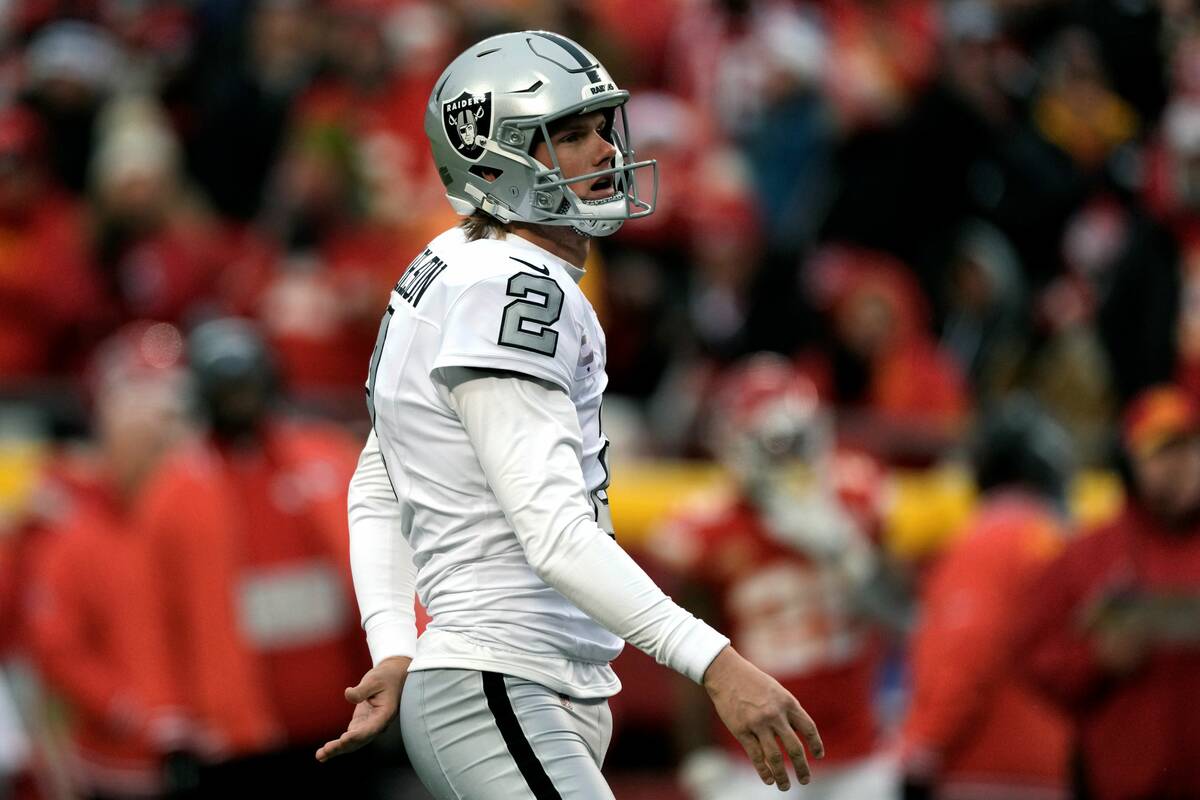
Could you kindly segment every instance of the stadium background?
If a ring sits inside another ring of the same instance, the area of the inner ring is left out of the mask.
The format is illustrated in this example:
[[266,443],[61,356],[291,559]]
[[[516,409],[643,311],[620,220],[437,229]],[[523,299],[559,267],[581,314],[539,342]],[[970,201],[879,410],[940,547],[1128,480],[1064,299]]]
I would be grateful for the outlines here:
[[[438,2],[419,0],[11,0],[0,4],[0,535],[0,555],[11,568],[46,463],[89,442],[89,365],[97,344],[132,320],[168,321],[186,331],[205,319],[233,314],[255,320],[279,359],[286,413],[331,420],[360,437],[368,425],[360,389],[386,294],[402,269],[430,236],[452,223],[420,126],[432,81],[461,46],[495,32],[538,27],[564,33],[591,49],[634,97],[628,112],[637,155],[659,159],[663,179],[656,215],[597,243],[585,287],[608,333],[610,385],[605,410],[614,463],[613,509],[620,540],[632,550],[664,517],[716,480],[706,403],[725,368],[762,349],[785,354],[815,380],[843,438],[871,451],[890,468],[879,489],[885,548],[910,565],[933,559],[970,513],[973,491],[961,461],[972,424],[1003,398],[1025,392],[1069,429],[1081,468],[1072,498],[1076,519],[1096,520],[1112,512],[1120,489],[1106,462],[1119,409],[1138,389],[1170,379],[1200,393],[1200,237],[1200,13],[1183,0],[910,0],[662,0]],[[635,700],[618,705],[619,731],[608,769],[619,780],[652,782],[675,766],[664,737],[670,706]],[[23,574],[9,568],[0,595],[19,599]],[[14,628],[21,601],[11,600],[0,622]],[[890,674],[880,686],[903,698],[903,679]]]

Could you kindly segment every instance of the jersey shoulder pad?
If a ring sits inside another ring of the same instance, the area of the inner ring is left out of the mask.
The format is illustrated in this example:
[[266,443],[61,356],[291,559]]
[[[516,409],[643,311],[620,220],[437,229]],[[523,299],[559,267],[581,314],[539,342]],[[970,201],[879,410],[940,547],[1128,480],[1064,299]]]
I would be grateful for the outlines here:
[[558,264],[541,264],[521,260],[506,253],[501,242],[485,240],[457,247],[455,257],[466,260],[453,273],[448,285],[439,352],[432,369],[456,366],[514,371],[549,381],[570,392],[580,348],[582,329],[578,320],[578,288]]

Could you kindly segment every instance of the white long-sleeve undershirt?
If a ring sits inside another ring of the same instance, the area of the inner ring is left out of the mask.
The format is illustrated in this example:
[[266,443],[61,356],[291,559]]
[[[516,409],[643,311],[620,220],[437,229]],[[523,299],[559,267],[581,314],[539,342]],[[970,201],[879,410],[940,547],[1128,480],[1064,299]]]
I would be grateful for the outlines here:
[[411,656],[415,655],[417,637],[414,605],[416,572],[409,543],[403,533],[402,507],[397,500],[380,451],[376,433],[371,430],[349,486],[348,501],[351,564],[354,586],[370,653],[375,664],[390,656]]
[[[712,659],[728,644],[728,639],[672,602],[596,522],[589,504],[580,462],[581,438],[575,410],[568,396],[558,388],[522,376],[459,370],[450,392],[451,405],[459,417],[498,502],[522,546],[528,563],[540,578],[607,629],[665,665],[699,682]],[[351,551],[355,585],[374,662],[391,655],[412,655],[416,648],[412,609],[414,573],[408,546],[391,540],[403,538],[398,506],[375,442],[370,436],[351,485]]]

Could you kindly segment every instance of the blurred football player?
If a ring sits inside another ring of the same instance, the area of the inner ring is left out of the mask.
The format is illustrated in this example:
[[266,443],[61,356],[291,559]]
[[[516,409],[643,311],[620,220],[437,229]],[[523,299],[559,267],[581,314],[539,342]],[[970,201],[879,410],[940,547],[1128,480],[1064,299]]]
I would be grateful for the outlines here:
[[[399,710],[405,745],[418,775],[438,799],[613,798],[600,769],[612,731],[607,698],[621,687],[610,665],[626,640],[705,687],[719,714],[751,756],[763,782],[790,787],[784,756],[790,757],[801,783],[809,781],[805,742],[815,756],[823,752],[815,726],[792,695],[730,647],[728,639],[672,602],[615,542],[608,506],[609,468],[600,411],[605,385],[605,338],[593,309],[578,287],[591,241],[653,211],[656,164],[634,161],[622,110],[628,98],[594,57],[567,38],[540,30],[494,36],[471,47],[450,64],[437,83],[426,110],[425,127],[450,203],[467,220],[433,240],[399,278],[382,321],[366,387],[373,426],[350,488],[351,556],[359,605],[375,667],[345,695],[357,707],[346,734],[317,751],[321,761],[353,749],[379,733]],[[413,585],[432,619],[418,642],[413,621]]]
[[[820,405],[815,387],[781,356],[761,353],[732,368],[713,405],[713,436],[719,458],[736,482],[734,492],[711,503],[705,500],[655,533],[648,543],[649,556],[685,580],[689,601],[727,624],[733,646],[805,701],[822,725],[830,763],[806,790],[806,798],[886,798],[894,796],[897,782],[891,765],[880,753],[873,697],[883,649],[867,601],[880,565],[870,535],[877,524],[883,469],[865,454],[835,448],[830,415]],[[754,773],[708,744],[706,718],[690,708],[684,712],[699,721],[682,747],[696,749],[686,758],[681,776],[696,800],[764,796]]]

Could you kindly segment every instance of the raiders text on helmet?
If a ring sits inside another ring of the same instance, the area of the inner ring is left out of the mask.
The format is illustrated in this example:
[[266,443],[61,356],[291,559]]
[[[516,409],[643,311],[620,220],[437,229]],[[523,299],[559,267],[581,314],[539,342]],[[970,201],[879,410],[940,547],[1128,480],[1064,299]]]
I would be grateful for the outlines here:
[[[552,225],[570,225],[588,236],[606,236],[616,231],[625,220],[646,216],[653,211],[658,179],[656,161],[635,162],[623,110],[629,94],[619,88],[595,58],[570,39],[542,30],[497,35],[472,46],[449,65],[438,81],[426,109],[425,128],[448,199],[459,214],[468,215],[479,209],[503,222],[519,221]],[[609,117],[605,133],[616,149],[613,166],[568,179],[563,176],[549,133],[549,124],[564,117],[603,110]],[[610,176],[615,190],[613,197],[584,201],[566,184]],[[653,186],[648,200],[638,192],[634,172],[648,168]],[[552,164],[546,167],[530,154],[539,139],[547,142]]]

